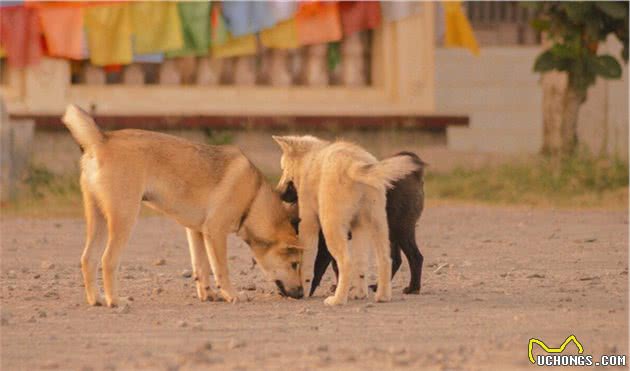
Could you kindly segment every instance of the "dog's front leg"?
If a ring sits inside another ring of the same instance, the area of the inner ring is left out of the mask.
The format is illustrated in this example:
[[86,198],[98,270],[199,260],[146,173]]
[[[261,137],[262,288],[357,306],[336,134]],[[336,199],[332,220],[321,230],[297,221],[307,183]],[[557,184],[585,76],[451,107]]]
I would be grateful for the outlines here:
[[203,301],[216,299],[216,295],[210,286],[210,270],[209,259],[206,252],[202,233],[186,228],[186,232],[190,250],[193,275],[196,285],[198,298]]
[[315,214],[311,213],[307,213],[300,210],[300,220],[299,237],[301,246],[304,248],[301,269],[302,284],[305,292],[310,292],[310,289],[313,278],[313,271],[315,258],[317,251],[318,237],[320,227]]
[[227,233],[213,233],[212,234],[204,233],[203,236],[206,250],[215,279],[216,284],[220,294],[227,302],[234,303],[238,301],[238,294],[230,282],[227,264]]
[[[121,253],[128,241],[137,215],[140,207],[139,200],[137,204],[120,202],[122,207],[116,208],[110,205],[109,208],[110,211],[107,217],[109,232],[107,246],[101,259],[104,291],[106,303],[108,307],[113,307],[117,306],[119,302],[118,287],[118,279],[117,279]],[[133,196],[133,193],[128,194]],[[137,200],[141,199],[138,196]]]

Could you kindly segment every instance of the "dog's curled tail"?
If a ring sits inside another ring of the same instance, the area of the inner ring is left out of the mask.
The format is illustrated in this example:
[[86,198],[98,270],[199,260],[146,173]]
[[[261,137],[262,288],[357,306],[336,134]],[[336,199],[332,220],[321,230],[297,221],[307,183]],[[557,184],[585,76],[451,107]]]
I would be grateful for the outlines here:
[[74,104],[70,104],[66,109],[64,116],[62,117],[62,121],[69,130],[74,138],[84,151],[85,150],[97,146],[103,142],[103,135],[93,119],[89,114]]
[[391,188],[393,183],[403,178],[409,174],[421,170],[425,164],[416,156],[398,155],[383,160],[377,163],[360,165],[350,169],[349,174],[351,178],[358,182],[377,188],[383,187],[387,188]]

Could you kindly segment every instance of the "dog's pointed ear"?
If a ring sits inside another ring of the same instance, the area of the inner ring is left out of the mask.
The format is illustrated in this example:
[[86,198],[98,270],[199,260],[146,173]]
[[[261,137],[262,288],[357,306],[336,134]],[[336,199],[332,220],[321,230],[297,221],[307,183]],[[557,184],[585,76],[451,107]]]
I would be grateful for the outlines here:
[[285,152],[289,150],[290,146],[288,138],[284,136],[272,136],[272,137],[277,144],[279,145],[283,152]]
[[327,142],[321,140],[315,137],[308,135],[304,136],[271,136],[281,148],[284,154],[293,155],[299,156],[313,149],[316,145],[326,144]]

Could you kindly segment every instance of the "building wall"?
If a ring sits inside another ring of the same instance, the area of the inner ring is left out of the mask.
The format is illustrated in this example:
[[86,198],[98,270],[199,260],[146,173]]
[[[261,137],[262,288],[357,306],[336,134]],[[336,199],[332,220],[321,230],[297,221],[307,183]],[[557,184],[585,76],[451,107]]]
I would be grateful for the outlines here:
[[[447,130],[448,145],[451,150],[509,153],[537,153],[542,145],[542,90],[539,84],[540,75],[532,71],[533,62],[540,51],[539,47],[502,46],[498,47],[483,47],[479,56],[474,56],[464,49],[436,48],[436,108],[438,112],[468,114],[471,119],[469,128],[452,127]],[[626,158],[628,151],[628,70],[625,66],[622,80],[608,81],[600,79],[596,85],[589,90],[588,101],[581,107],[578,134],[581,142],[585,144],[595,153],[599,153],[604,144],[609,152]],[[617,56],[619,45],[611,41],[605,47]]]

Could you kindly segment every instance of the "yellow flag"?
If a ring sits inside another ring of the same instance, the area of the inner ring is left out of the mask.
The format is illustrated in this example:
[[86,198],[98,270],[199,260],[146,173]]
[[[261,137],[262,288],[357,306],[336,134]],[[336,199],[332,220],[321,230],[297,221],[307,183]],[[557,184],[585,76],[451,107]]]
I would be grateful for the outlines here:
[[291,19],[286,21],[278,23],[274,27],[264,30],[260,33],[260,37],[262,45],[269,48],[286,49],[290,49],[299,47],[299,43],[297,35],[297,28],[295,19]]
[[132,32],[131,27],[131,14],[129,4],[106,4],[108,5],[92,6],[84,8],[84,23],[87,32],[91,63],[97,65],[128,64],[132,62],[133,58],[131,39]]
[[3,46],[0,46],[0,58],[4,57],[6,54],[5,50],[1,47]]
[[479,55],[479,47],[471,26],[461,6],[461,1],[445,1],[443,2],[445,13],[445,41],[444,43],[446,47],[463,47],[468,49],[475,55]]
[[134,50],[136,54],[148,54],[181,49],[183,46],[183,39],[180,20],[176,3],[171,1],[163,2],[144,1],[130,3],[131,9],[131,15],[132,29],[134,36]]
[[213,58],[222,58],[255,54],[257,50],[256,36],[253,33],[236,38],[229,36],[225,44],[211,46],[211,54]]

